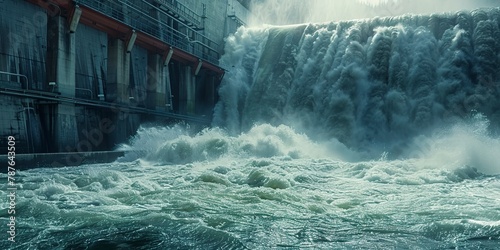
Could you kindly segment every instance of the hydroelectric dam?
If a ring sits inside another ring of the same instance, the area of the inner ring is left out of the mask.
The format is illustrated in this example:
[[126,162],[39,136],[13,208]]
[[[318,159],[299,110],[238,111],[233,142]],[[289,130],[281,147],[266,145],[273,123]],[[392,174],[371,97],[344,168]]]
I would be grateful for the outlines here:
[[112,0],[108,1],[90,0],[73,1],[69,0],[8,0],[0,2],[0,97],[2,104],[0,111],[1,151],[7,152],[7,136],[14,136],[17,142],[16,153],[41,156],[33,162],[42,161],[44,153],[79,153],[71,160],[65,160],[61,165],[78,165],[89,152],[112,150],[135,134],[140,125],[147,123],[165,125],[181,121],[202,126],[210,124],[213,107],[218,100],[217,89],[226,71],[217,64],[223,49],[223,38],[232,33],[245,22],[249,11],[238,1],[209,1],[205,3],[194,1],[160,0]]
[[[248,1],[216,0],[94,0],[71,1],[57,0],[0,0],[0,46],[2,147],[0,180],[0,249],[82,249],[153,250],[178,249],[327,249],[499,249],[500,239],[500,0],[253,0],[247,12]],[[252,26],[254,15],[269,12],[264,15],[289,22],[282,26]],[[388,8],[389,15],[366,16],[361,19],[339,17],[350,9],[352,13]],[[326,21],[308,19],[319,14],[336,17]],[[432,12],[412,12],[421,7],[432,8]],[[290,20],[305,11],[307,19]],[[31,165],[20,158],[33,156]]]

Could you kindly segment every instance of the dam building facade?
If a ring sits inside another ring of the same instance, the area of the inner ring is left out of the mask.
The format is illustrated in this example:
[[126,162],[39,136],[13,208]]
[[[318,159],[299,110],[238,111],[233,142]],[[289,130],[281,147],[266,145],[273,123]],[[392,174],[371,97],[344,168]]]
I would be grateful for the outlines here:
[[179,121],[209,124],[213,107],[217,100],[217,89],[225,71],[217,65],[223,50],[224,38],[244,23],[249,11],[237,0],[40,0],[2,0],[0,4],[0,97],[2,104],[0,111],[1,150],[7,153],[7,136],[14,136],[17,141],[16,153],[83,152],[109,150],[131,137],[142,123],[166,124]]

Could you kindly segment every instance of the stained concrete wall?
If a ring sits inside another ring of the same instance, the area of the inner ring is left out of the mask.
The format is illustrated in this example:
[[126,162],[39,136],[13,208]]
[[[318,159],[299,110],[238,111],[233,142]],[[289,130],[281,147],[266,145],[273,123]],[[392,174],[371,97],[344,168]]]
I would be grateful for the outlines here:
[[99,94],[104,94],[104,86],[106,79],[108,57],[107,53],[108,39],[108,35],[104,32],[92,28],[83,24],[79,24],[75,34],[76,46],[76,67],[75,71],[76,83],[76,97],[94,100],[99,99]]
[[27,86],[25,80],[17,77],[0,74],[0,80],[18,82],[20,87],[34,89],[42,89],[46,83],[45,62],[47,47],[46,33],[47,21],[47,17],[45,12],[35,6],[24,1],[14,0],[5,0],[0,2],[0,71],[11,72],[26,75],[29,80],[29,86]]
[[[80,23],[75,33],[68,32],[68,19],[57,15],[48,16],[46,11],[36,5],[20,0],[2,0],[0,4],[0,33],[5,34],[0,37],[0,71],[23,75],[27,77],[0,75],[0,100],[3,104],[0,108],[0,141],[10,135],[16,136],[20,153],[49,152],[82,152],[114,149],[117,144],[126,142],[143,122],[154,122],[160,124],[173,121],[156,115],[147,115],[131,112],[127,107],[136,107],[148,110],[209,117],[216,100],[217,76],[204,68],[195,76],[196,65],[177,61],[164,65],[164,55],[135,45],[129,54],[126,50],[126,41]],[[197,30],[218,44],[217,50],[222,53],[224,36],[235,29],[228,22],[228,2],[233,0],[212,1],[206,0],[200,1],[178,0],[201,15],[204,3],[207,15],[203,30]],[[4,89],[33,90],[39,92],[28,92],[23,95],[14,95]],[[78,103],[78,99],[100,104],[107,104],[106,108],[96,107]],[[57,97],[49,100],[36,98],[40,94]],[[59,97],[74,98],[75,101],[57,101]],[[122,19],[130,18],[122,15]],[[49,85],[53,81],[57,85]],[[98,98],[104,93],[103,99]]]
[[124,41],[114,38],[108,39],[107,62],[107,71],[105,89],[105,100],[108,102],[112,102],[122,104],[128,104],[129,100],[130,58],[130,54],[126,52],[126,45]]
[[[75,97],[76,90],[75,85],[76,46],[75,33],[68,33],[67,23],[66,19],[60,16],[48,17],[47,34],[47,60],[46,64],[47,74],[47,82],[55,82],[55,89],[50,91],[55,91],[66,97],[71,98]],[[53,144],[53,150],[59,152],[72,150],[73,146],[78,143],[78,132],[74,129],[77,127],[76,120],[75,105],[71,103],[59,103],[55,105],[56,110],[55,115],[41,114],[45,120],[51,120],[53,127],[45,129],[47,137]]]
[[[7,152],[7,140],[8,136],[14,136],[16,139],[16,152],[23,153],[28,153],[33,152],[34,148],[41,146],[43,138],[41,137],[39,120],[35,113],[29,108],[32,108],[32,103],[27,102],[25,100],[11,96],[6,96],[0,95],[0,101],[2,104],[0,111],[0,128],[2,128],[0,136],[0,150],[3,152]],[[0,82],[2,85],[6,82]]]
[[[33,5],[23,1],[13,0],[0,1],[0,55],[0,71],[5,72],[24,75],[23,77],[0,73],[0,88],[23,90],[44,89],[46,82],[46,76],[45,63],[47,51],[47,20],[45,12]],[[27,98],[20,98],[12,96],[0,95],[0,150],[7,153],[5,139],[9,136],[14,136],[18,142],[16,152],[23,153],[29,153],[44,148],[44,141],[40,118],[35,109],[34,100]]]
[[[131,68],[129,72],[130,82],[130,92],[129,97],[132,97],[131,102],[130,100],[131,105],[142,107],[147,107],[147,94],[148,90],[147,86],[148,76],[148,70],[151,70],[148,66],[148,51],[145,49],[138,46],[135,46],[130,53],[131,61]],[[154,53],[150,55],[154,58]]]
[[201,15],[203,14],[203,6],[205,6],[205,11],[206,15],[204,28],[201,32],[208,38],[218,44],[217,50],[222,54],[223,53],[224,39],[228,35],[235,32],[238,26],[228,15],[235,14],[245,21],[251,13],[236,0],[219,0],[215,1],[211,0],[179,0],[177,1],[195,12]]

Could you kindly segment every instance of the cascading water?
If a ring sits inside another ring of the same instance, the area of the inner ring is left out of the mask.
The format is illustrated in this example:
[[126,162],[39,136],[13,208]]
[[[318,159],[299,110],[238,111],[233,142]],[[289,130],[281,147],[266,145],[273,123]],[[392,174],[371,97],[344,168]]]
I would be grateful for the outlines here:
[[[500,9],[488,9],[454,14],[411,16],[255,29],[243,28],[226,41],[226,53],[220,62],[228,71],[219,90],[220,101],[214,111],[214,126],[194,135],[181,125],[157,128],[141,128],[129,144],[121,147],[132,151],[114,163],[23,171],[16,175],[19,187],[16,202],[16,243],[0,240],[0,249],[402,249],[497,249],[500,243],[500,166],[498,162],[500,107],[500,56]],[[5,203],[0,203],[0,222],[6,226],[9,216]],[[0,196],[7,196],[8,185],[0,182]]]
[[415,137],[469,118],[476,112],[484,114],[491,122],[491,132],[498,132],[500,121],[500,76],[497,70],[500,66],[500,31],[499,26],[500,8],[429,16],[413,15],[322,24],[315,24],[284,27],[270,27],[256,30],[243,28],[227,41],[226,53],[221,62],[229,70],[220,89],[221,101],[216,108],[214,124],[223,127],[234,133],[239,133],[258,123],[285,124],[298,128],[315,139],[335,138],[351,148],[369,151],[387,151],[393,157],[398,157],[402,146]]

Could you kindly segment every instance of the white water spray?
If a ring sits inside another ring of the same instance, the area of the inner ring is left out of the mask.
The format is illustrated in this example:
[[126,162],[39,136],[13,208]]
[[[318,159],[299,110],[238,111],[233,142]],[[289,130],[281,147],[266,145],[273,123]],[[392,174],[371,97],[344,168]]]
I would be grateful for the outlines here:
[[500,67],[500,28],[500,8],[426,16],[412,15],[364,20],[253,29],[242,28],[232,37],[228,39],[226,53],[221,60],[222,66],[229,69],[220,88],[220,100],[214,112],[214,125],[227,128],[231,135],[246,131],[256,124],[267,123],[277,126],[285,124],[304,132],[314,140],[338,140],[353,150],[377,157],[388,151],[390,157],[405,157],[406,148],[415,137],[426,136],[465,121],[476,111],[482,113],[490,123],[489,131],[496,134],[499,130],[500,112],[500,76],[496,69]]

